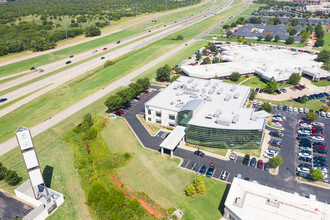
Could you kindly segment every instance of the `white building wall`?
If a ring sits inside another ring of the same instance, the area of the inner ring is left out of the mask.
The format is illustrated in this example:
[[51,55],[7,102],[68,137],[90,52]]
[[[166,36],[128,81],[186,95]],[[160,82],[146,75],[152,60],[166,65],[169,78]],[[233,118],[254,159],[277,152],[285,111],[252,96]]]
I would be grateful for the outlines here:
[[[175,127],[177,124],[177,112],[171,111],[165,109],[155,108],[157,107],[147,106],[149,107],[148,109],[146,105],[145,107],[145,119],[147,122],[159,124],[166,127]],[[170,115],[174,116],[174,120],[172,119],[170,119]],[[161,112],[161,116],[160,117],[156,114]],[[152,114],[149,114],[150,113]]]

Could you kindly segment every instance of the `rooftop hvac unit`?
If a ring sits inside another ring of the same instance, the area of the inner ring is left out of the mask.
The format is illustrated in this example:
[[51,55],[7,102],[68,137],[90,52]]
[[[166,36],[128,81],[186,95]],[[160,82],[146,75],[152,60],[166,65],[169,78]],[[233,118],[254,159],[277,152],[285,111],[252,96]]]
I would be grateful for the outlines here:
[[206,101],[212,101],[212,99],[208,96],[203,99]]
[[230,94],[226,94],[225,98],[224,96],[224,101],[229,101],[231,97],[231,95]]
[[237,123],[239,119],[239,115],[237,113],[233,118],[232,123],[235,124]]
[[181,84],[181,88],[184,89],[188,88],[187,87],[186,84]]
[[213,117],[217,117],[217,118],[222,114],[222,110],[221,109],[217,109],[215,113],[214,112]]
[[223,89],[224,88],[221,88],[217,90],[217,94],[220,95],[222,93]]
[[201,90],[197,89],[192,90],[195,92],[199,92]]
[[172,101],[170,104],[170,105],[174,105],[176,103]]
[[212,119],[212,116],[213,115],[209,114],[205,116],[205,118],[210,119]]
[[192,91],[192,88],[187,88],[186,91]]
[[200,91],[203,93],[207,92],[206,91],[204,88]]
[[179,108],[183,107],[181,106],[183,105],[178,104],[174,107]]
[[204,87],[208,87],[211,83],[210,81],[207,81],[204,86]]
[[224,125],[225,126],[229,126],[230,125],[230,121],[226,119],[219,119],[214,122],[217,124]]
[[234,99],[238,99],[240,95],[239,93],[235,93],[234,95]]
[[197,81],[196,83],[195,81],[192,85],[192,88],[196,88],[198,85]]
[[180,93],[176,93],[176,97],[177,96],[183,95]]
[[173,87],[174,90],[176,90],[181,86],[179,84],[175,84]]
[[193,79],[191,77],[187,82],[188,84],[189,82],[189,84],[193,82]]
[[236,86],[235,85],[229,90],[231,91],[235,91],[236,90]]
[[212,88],[216,88],[218,86],[218,82],[217,82],[213,84]]
[[210,94],[210,95],[214,93],[215,89],[214,88],[210,88],[212,89],[209,89],[208,94]]

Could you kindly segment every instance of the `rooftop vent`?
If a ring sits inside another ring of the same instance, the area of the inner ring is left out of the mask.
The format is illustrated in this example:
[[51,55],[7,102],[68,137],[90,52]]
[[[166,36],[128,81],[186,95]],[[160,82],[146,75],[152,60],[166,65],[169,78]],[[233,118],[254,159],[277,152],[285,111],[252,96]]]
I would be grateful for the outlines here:
[[170,104],[170,105],[174,105],[176,103],[172,101]]
[[236,197],[234,201],[234,205],[239,206],[239,208],[242,204],[242,199],[240,197]]
[[279,201],[277,201],[277,200],[272,198],[268,198],[266,201],[266,205],[267,204],[274,207],[279,207]]
[[197,81],[196,83],[195,81],[192,85],[192,88],[196,88],[198,85]]
[[197,89],[193,89],[194,92],[199,92],[201,90]]
[[207,92],[206,91],[204,88],[200,91],[203,93]]
[[208,96],[203,99],[206,101],[212,101],[212,99]]
[[218,82],[215,82],[212,87],[212,88],[216,88],[218,86]]
[[204,86],[204,87],[208,87],[211,83],[210,81],[207,81]]
[[225,98],[224,96],[224,101],[229,101],[231,99],[231,95],[230,94],[226,94]]
[[181,86],[179,84],[175,84],[173,87],[174,90],[176,90]]
[[180,88],[185,89],[187,88],[186,84],[181,84]]
[[215,89],[214,88],[210,88],[212,89],[209,89],[208,94],[210,94],[210,95],[214,93]]
[[217,109],[215,113],[214,112],[213,117],[217,117],[217,118],[222,114],[222,110],[221,109]]
[[217,90],[217,94],[220,95],[222,93],[223,89],[224,88],[221,88]]
[[182,95],[182,93],[176,93],[176,96],[178,96]]
[[233,118],[232,123],[235,124],[237,123],[239,119],[239,115],[237,113]]
[[236,86],[235,85],[229,90],[231,91],[235,91],[236,90]]
[[238,99],[240,95],[239,93],[235,93],[233,97],[234,99]]
[[189,82],[189,84],[193,82],[193,79],[191,77],[187,82],[188,84]]
[[219,119],[214,122],[217,124],[224,125],[225,126],[229,126],[230,124],[230,120],[224,119]]
[[212,116],[213,115],[209,114],[205,116],[205,118],[210,119],[212,119]]

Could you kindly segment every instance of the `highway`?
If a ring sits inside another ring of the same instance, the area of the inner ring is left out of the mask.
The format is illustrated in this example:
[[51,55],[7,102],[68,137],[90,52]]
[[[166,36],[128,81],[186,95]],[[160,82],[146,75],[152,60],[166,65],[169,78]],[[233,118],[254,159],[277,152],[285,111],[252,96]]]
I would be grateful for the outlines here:
[[[72,115],[76,113],[82,109],[93,103],[97,100],[107,95],[111,92],[124,85],[127,85],[130,81],[130,80],[134,78],[148,69],[152,67],[173,55],[178,52],[185,47],[185,45],[196,41],[196,38],[188,42],[184,43],[172,50],[158,58],[152,61],[140,68],[126,75],[120,79],[99,90],[91,95],[79,101],[68,108],[63,110],[55,115],[35,126],[31,128],[32,136],[35,136],[50,128],[60,122],[66,119]],[[14,138],[12,138],[0,144],[0,155],[2,155],[14,148],[17,147],[17,140]],[[225,5],[227,6],[222,7],[221,11],[227,10],[232,2],[231,0]],[[193,21],[190,23],[194,23]]]
[[[155,34],[118,49],[106,55],[102,55],[106,58],[101,60],[100,57],[95,58],[70,68],[48,77],[32,83],[8,93],[2,96],[8,98],[8,101],[12,101],[21,97],[31,94],[4,109],[0,111],[0,117],[5,115],[21,106],[55,88],[85,73],[94,69],[99,66],[104,64],[105,60],[113,60],[123,55],[143,47],[167,36],[177,32],[190,26],[202,21],[206,19],[210,16],[213,16],[212,13],[208,13],[207,15],[201,16],[185,22],[175,25]],[[230,5],[232,1],[228,1],[219,12],[226,10]],[[38,90],[38,92],[32,93]],[[1,104],[8,103],[6,102]]]

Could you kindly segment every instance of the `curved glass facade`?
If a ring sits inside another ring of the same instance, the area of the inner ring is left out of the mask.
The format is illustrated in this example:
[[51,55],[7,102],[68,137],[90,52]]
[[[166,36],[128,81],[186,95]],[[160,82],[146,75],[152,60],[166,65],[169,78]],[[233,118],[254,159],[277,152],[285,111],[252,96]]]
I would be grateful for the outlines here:
[[236,149],[259,149],[262,140],[263,130],[240,130],[222,129],[202,127],[188,124],[187,129],[186,142],[192,144],[200,146],[219,148]]
[[192,117],[193,115],[193,111],[189,110],[183,110],[185,111],[180,111],[178,114],[178,125],[187,127],[187,124]]

